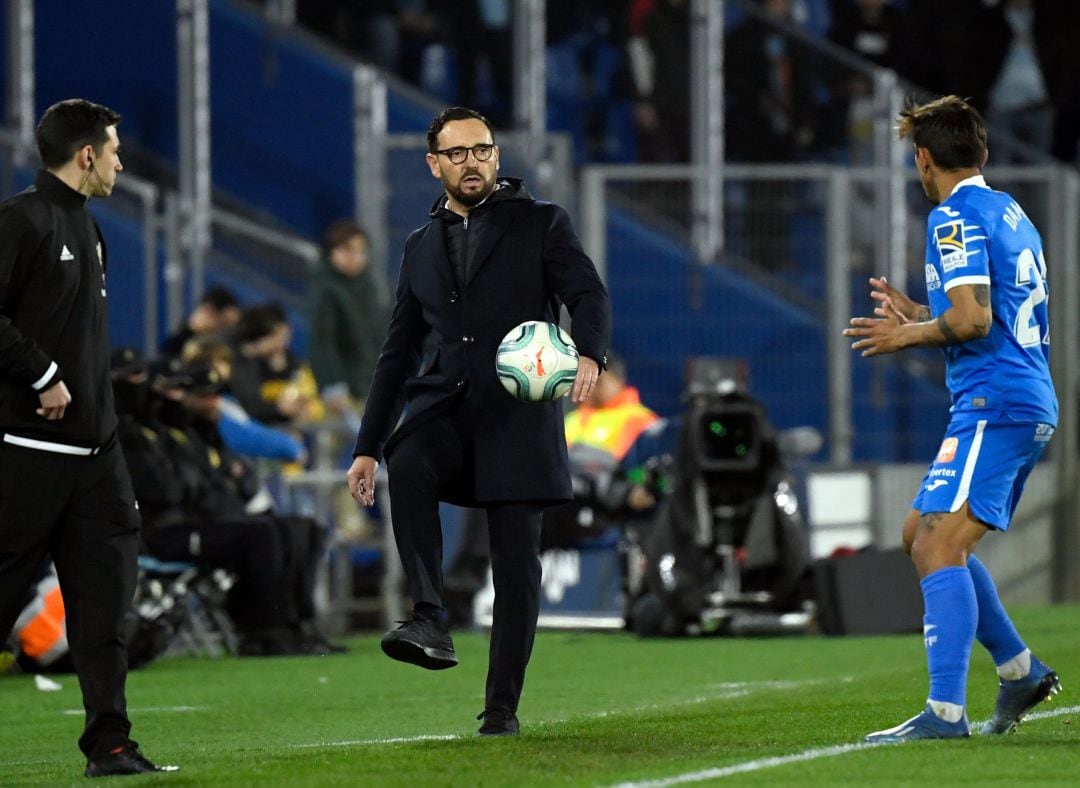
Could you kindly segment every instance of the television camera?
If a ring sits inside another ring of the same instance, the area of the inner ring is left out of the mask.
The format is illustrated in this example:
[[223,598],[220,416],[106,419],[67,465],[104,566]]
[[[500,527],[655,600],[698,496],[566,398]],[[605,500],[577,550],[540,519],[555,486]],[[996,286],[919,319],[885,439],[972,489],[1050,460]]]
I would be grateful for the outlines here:
[[807,427],[776,434],[762,405],[747,393],[745,367],[741,361],[699,357],[689,363],[682,418],[670,467],[669,496],[653,527],[631,551],[628,567],[628,626],[640,635],[731,634],[769,634],[805,631],[810,621],[809,546],[797,498],[783,458],[795,454],[813,454],[821,445],[820,433]]

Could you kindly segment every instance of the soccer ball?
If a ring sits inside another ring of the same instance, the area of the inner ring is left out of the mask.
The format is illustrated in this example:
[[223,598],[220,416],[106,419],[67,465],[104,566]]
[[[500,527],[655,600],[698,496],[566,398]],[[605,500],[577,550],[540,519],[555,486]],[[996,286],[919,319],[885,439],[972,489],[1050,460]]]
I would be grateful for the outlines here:
[[529,321],[520,324],[507,333],[499,345],[496,356],[496,370],[502,386],[517,399],[528,402],[545,402],[554,400],[567,394],[571,388],[578,370],[578,351],[571,338],[554,323],[538,321]]

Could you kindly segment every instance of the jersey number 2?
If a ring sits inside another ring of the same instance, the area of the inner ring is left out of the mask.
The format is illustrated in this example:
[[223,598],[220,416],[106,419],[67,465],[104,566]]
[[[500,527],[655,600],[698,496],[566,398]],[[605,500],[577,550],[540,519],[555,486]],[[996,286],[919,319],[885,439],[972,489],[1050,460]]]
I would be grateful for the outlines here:
[[1019,256],[1017,263],[1016,286],[1030,286],[1030,293],[1019,307],[1013,327],[1014,333],[1020,345],[1026,347],[1038,345],[1043,339],[1039,322],[1032,319],[1035,307],[1047,300],[1047,290],[1045,282],[1046,263],[1041,249],[1037,261],[1031,249],[1024,249]]

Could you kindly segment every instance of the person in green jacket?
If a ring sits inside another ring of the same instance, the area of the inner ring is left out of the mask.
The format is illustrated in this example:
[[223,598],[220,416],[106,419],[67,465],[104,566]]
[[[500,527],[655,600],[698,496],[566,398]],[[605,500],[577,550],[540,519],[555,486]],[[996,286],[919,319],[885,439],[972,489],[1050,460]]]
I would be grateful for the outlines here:
[[369,266],[367,234],[358,224],[350,220],[339,220],[330,225],[324,236],[324,257],[319,263],[309,287],[310,341],[309,360],[323,400],[331,414],[342,416],[360,412],[380,350],[389,317],[380,299],[375,274]]

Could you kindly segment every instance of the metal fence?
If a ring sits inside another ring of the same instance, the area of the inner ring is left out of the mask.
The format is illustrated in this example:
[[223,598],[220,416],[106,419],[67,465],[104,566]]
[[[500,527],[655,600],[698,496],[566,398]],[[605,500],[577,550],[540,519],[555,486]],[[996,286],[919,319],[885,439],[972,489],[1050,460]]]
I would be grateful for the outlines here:
[[[892,199],[889,170],[823,165],[729,165],[725,173],[725,255],[706,264],[697,259],[685,210],[696,172],[690,166],[597,166],[582,171],[582,241],[608,281],[615,307],[615,335],[646,400],[677,402],[683,360],[692,354],[743,357],[751,369],[751,389],[787,427],[807,422],[827,434],[825,462],[842,468],[856,461],[919,462],[933,456],[947,417],[948,400],[940,354],[935,351],[910,352],[873,360],[859,360],[841,333],[850,316],[872,314],[866,276],[886,272],[918,299],[924,299],[924,221],[929,208],[910,171],[905,176],[904,222],[885,221]],[[1080,295],[1080,174],[1061,166],[987,168],[988,183],[1018,198],[1043,234],[1052,303],[1052,370],[1060,401],[1062,425],[1075,425],[1080,361],[1080,324],[1074,305]],[[1072,426],[1059,430],[1048,456],[1055,476],[1056,541],[1076,556],[1076,429]],[[1054,573],[1073,589],[1059,593],[1076,595],[1076,574],[1061,557]],[[905,250],[898,272],[878,265],[896,247]]]

